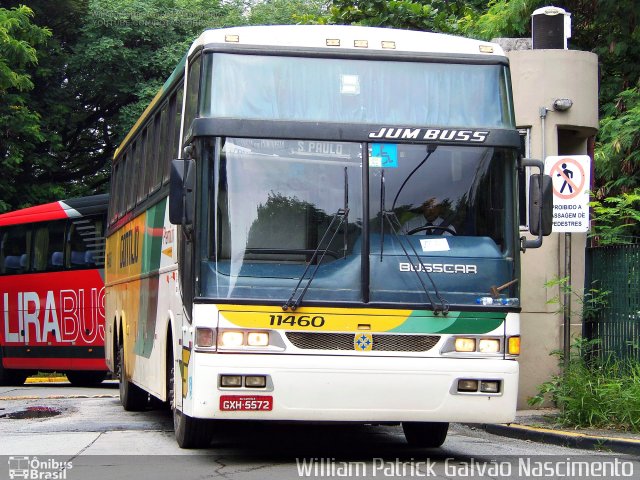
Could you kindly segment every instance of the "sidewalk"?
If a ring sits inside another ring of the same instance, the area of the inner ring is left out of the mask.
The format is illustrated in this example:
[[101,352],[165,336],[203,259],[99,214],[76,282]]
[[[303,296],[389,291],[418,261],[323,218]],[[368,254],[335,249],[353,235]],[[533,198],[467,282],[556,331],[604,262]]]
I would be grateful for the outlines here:
[[515,422],[510,424],[483,424],[482,428],[489,433],[514,438],[576,448],[628,454],[640,456],[640,434],[610,430],[582,429],[573,429],[557,426],[553,420],[557,411],[552,409],[545,409],[541,410],[525,410],[517,412]]

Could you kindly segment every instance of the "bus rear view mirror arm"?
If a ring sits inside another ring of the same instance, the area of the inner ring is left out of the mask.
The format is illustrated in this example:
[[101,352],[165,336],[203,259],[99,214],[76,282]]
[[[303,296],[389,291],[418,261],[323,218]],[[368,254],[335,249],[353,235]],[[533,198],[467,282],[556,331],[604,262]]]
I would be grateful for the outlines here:
[[169,212],[170,222],[176,225],[189,226],[193,224],[194,209],[195,201],[195,161],[191,159],[176,159],[172,161],[170,179]]
[[550,235],[552,231],[553,209],[553,203],[552,180],[550,176],[544,174],[544,164],[541,160],[527,159],[522,159],[520,168],[531,167],[539,169],[540,173],[529,176],[529,230],[531,234],[538,237],[532,240],[521,237],[521,250],[524,252],[528,248],[539,248],[542,244],[544,238],[541,237]]

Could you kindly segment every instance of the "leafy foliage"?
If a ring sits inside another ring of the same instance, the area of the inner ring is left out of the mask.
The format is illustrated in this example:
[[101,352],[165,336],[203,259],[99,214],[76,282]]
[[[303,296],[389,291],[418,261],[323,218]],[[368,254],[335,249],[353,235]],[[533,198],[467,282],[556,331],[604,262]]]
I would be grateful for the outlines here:
[[2,209],[16,208],[57,198],[107,191],[111,157],[118,144],[187,50],[190,42],[206,28],[243,23],[242,4],[228,1],[212,0],[63,0],[55,2],[31,0],[35,23],[50,26],[53,35],[38,67],[28,71],[36,88],[23,100],[41,120],[41,134],[15,152],[17,160],[12,170],[1,172],[22,188],[4,192]]
[[388,27],[448,33],[459,33],[461,20],[467,17],[473,16],[484,3],[479,1],[445,0],[426,0],[416,1],[404,0],[400,1],[364,0],[353,1],[345,0],[334,0],[330,12],[329,23],[344,24],[355,24],[380,27]]
[[523,37],[528,35],[530,31],[530,15],[538,6],[545,4],[541,0],[491,0],[488,4],[488,9],[480,15],[475,17],[471,16],[467,16],[463,21],[464,31],[466,35],[487,40],[498,37]]
[[328,10],[328,1],[324,0],[271,0],[269,1],[259,1],[251,5],[247,19],[248,24],[253,25],[271,25],[299,23],[309,23],[308,19],[316,18],[325,16]]
[[[597,193],[600,199],[610,193],[627,192],[640,186],[640,89],[636,87],[622,91],[613,102],[603,105],[604,116],[601,120],[596,153],[596,174],[603,180]],[[625,202],[624,198],[619,200]]]
[[591,234],[597,241],[599,245],[603,245],[622,244],[629,243],[631,238],[640,236],[640,188],[636,188],[633,192],[627,193],[623,193],[618,196],[612,196],[605,198],[601,201],[594,201],[590,203],[597,221],[593,227]]
[[[32,10],[17,6],[24,0],[3,0],[15,10],[0,9],[0,37],[3,49],[0,58],[0,124],[2,128],[0,150],[3,162],[0,168],[0,186],[3,192],[0,212],[55,199],[107,191],[111,159],[115,149],[185,53],[193,40],[205,29],[254,23],[266,24],[294,23],[305,15],[319,16],[326,11],[326,1],[319,0],[149,0],[30,0]],[[35,65],[35,47],[40,57],[39,65]],[[47,35],[51,35],[46,46],[41,43]]]
[[[582,339],[576,339],[571,348],[571,358],[565,371],[560,375],[556,375],[539,387],[539,393],[529,400],[530,405],[540,405],[548,395],[561,410],[557,419],[562,426],[597,428],[613,428],[636,432],[640,432],[640,362],[633,360],[622,361],[611,358],[598,358],[595,354],[598,348],[598,341],[589,341]],[[562,352],[552,352],[562,362]]]
[[0,201],[0,212],[8,209],[11,205],[6,199],[17,192],[19,187],[13,179],[25,163],[25,154],[30,147],[43,139],[40,122],[40,115],[30,107],[26,93],[35,87],[28,66],[36,64],[38,60],[36,48],[42,45],[50,35],[49,30],[35,26],[31,21],[33,14],[32,10],[23,5],[13,9],[0,8],[0,180],[0,189],[3,193],[3,197]]
[[545,288],[558,288],[558,293],[545,303],[559,306],[555,313],[562,315],[565,311],[564,299],[567,294],[576,301],[580,306],[580,312],[573,312],[573,315],[578,316],[583,320],[587,321],[595,319],[607,305],[609,300],[610,291],[597,288],[595,284],[591,286],[586,293],[582,293],[582,289],[576,291],[570,283],[570,277],[556,277],[544,283]]

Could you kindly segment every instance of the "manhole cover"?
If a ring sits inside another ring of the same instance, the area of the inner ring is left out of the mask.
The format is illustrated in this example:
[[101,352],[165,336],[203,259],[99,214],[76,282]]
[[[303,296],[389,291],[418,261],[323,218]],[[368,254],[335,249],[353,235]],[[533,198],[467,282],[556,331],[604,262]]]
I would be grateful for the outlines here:
[[44,418],[56,416],[61,414],[62,412],[53,408],[44,406],[33,406],[25,409],[0,415],[0,418],[19,419],[29,419]]

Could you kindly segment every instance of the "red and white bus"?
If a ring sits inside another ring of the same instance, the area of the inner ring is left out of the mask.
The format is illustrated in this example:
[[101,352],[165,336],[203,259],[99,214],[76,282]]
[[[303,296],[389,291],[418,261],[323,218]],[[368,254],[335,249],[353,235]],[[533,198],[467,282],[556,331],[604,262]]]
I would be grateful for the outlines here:
[[108,194],[59,201],[23,209],[0,215],[0,344],[0,385],[22,384],[32,373],[51,371],[64,372],[71,383],[78,385],[89,385],[101,382],[107,374],[104,351],[104,232],[108,203]]

